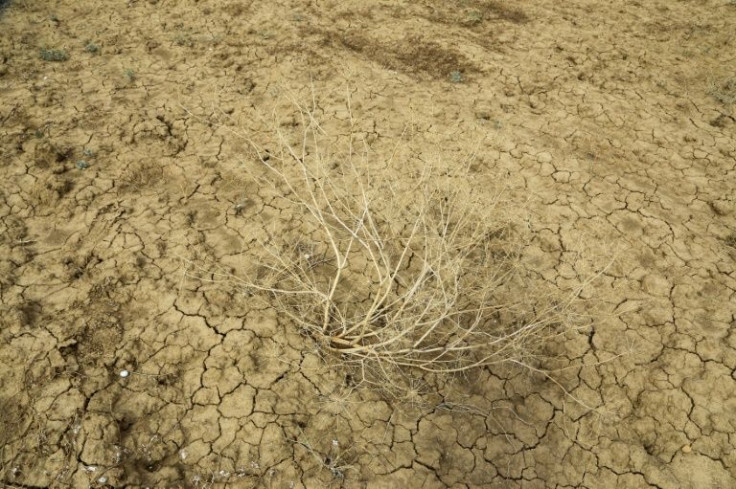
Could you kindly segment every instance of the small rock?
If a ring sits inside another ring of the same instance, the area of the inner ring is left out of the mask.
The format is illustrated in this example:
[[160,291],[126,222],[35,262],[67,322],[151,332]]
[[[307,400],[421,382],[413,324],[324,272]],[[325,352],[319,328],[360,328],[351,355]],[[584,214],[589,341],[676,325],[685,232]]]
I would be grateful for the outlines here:
[[692,449],[692,448],[690,445],[686,445],[681,448],[682,452],[688,454],[686,453],[691,453]]

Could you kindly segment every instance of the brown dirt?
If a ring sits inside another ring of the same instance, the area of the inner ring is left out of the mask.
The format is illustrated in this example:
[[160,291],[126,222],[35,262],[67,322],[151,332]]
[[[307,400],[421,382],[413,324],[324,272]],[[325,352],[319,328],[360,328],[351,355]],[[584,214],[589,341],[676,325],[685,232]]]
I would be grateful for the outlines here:
[[[5,487],[179,487],[736,488],[736,34],[736,5],[726,0],[697,2],[487,1],[217,1],[41,2],[0,0],[0,483]],[[369,144],[376,177],[410,181],[413,169],[405,162],[472,160],[473,182],[482,189],[505,185],[507,198],[523,207],[534,238],[525,252],[541,280],[562,288],[590,273],[605,270],[585,293],[594,321],[549,348],[551,378],[520,368],[486,368],[447,378],[416,375],[403,396],[356,382],[354,375],[270,307],[225,282],[196,279],[210,266],[246,268],[258,241],[288,236],[297,217],[258,182],[258,163],[242,136],[266,142],[275,119],[286,132],[300,128],[295,105],[313,106],[327,135],[353,135]],[[61,50],[65,61],[41,60],[41,50]]]

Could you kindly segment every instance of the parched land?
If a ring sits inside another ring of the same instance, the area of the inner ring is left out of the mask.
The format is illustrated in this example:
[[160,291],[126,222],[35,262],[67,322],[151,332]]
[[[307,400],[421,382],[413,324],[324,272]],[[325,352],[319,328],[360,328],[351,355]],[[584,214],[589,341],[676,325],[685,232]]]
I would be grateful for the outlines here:
[[[736,487],[736,5],[733,0],[676,1],[505,0],[329,1],[69,1],[0,0],[0,486],[12,488],[323,488],[599,488],[722,489]],[[509,326],[537,311],[537,299],[580,290],[566,321],[549,323],[548,335],[508,361],[448,374],[400,367],[384,377],[367,374],[313,331],[243,277],[261,277],[265,249],[294,250],[308,261],[323,245],[309,227],[308,216],[266,168],[288,144],[297,149],[304,132],[317,134],[330,172],[348,160],[372,196],[389,187],[384,203],[415,202],[420,181],[452,181],[486,211],[494,201],[518,237],[516,260],[527,280],[516,299],[529,307],[496,317]]]

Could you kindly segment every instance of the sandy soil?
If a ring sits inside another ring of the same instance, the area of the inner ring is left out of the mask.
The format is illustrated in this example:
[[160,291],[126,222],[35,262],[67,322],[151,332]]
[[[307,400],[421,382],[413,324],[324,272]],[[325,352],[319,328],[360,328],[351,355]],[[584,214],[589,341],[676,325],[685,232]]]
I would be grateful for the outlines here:
[[[736,4],[732,1],[398,1],[76,1],[40,2],[12,0],[0,8],[0,483],[3,487],[526,488],[736,488]],[[276,239],[292,227],[293,209],[276,206],[258,180],[258,163],[244,137],[266,142],[274,124],[299,132],[298,105],[312,107],[327,135],[360,137],[370,148],[376,178],[411,179],[406,161],[472,161],[473,182],[479,189],[505,187],[507,199],[523,208],[534,239],[526,251],[541,280],[562,287],[590,272],[603,274],[584,292],[593,322],[554,347],[555,369],[549,378],[521,368],[486,368],[447,378],[416,375],[405,396],[358,383],[339,361],[261,301],[254,301],[231,283],[195,280],[194,269],[218,265],[239,271],[260,239]]]

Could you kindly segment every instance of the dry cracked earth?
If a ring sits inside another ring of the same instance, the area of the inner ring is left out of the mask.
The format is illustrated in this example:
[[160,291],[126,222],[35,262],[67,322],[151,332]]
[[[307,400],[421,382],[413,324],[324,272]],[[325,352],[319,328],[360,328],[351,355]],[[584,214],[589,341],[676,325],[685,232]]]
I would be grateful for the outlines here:
[[[732,0],[408,1],[131,0],[127,2],[5,0],[0,2],[0,480],[2,487],[463,488],[736,488],[736,5]],[[335,142],[349,135],[365,142],[376,179],[411,180],[410,165],[436,159],[471,162],[469,183],[491,198],[500,184],[507,199],[522,208],[532,237],[524,253],[540,281],[560,287],[591,273],[597,275],[580,298],[592,320],[552,348],[547,373],[505,365],[445,377],[413,374],[405,395],[358,382],[353,373],[264,301],[256,300],[230,280],[202,280],[208,267],[225,267],[237,276],[261,240],[279,241],[298,217],[263,185],[249,141],[268,141],[273,127],[299,132],[299,108],[309,107]]]

